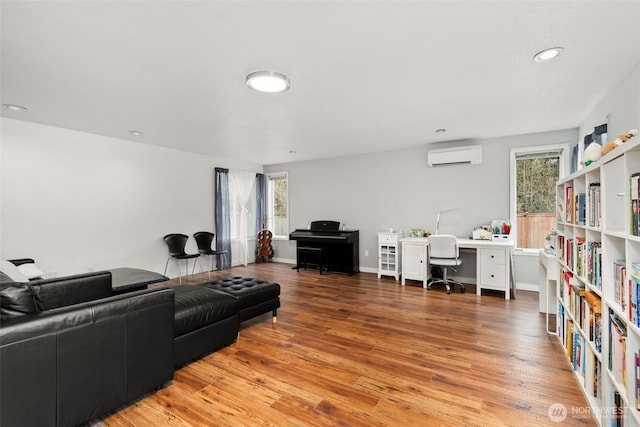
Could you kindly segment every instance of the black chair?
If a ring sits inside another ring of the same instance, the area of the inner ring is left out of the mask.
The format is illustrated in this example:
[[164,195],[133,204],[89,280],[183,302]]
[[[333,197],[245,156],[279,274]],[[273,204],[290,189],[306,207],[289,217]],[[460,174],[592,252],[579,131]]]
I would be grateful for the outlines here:
[[[214,256],[216,260],[216,266],[218,270],[222,270],[219,267],[219,256],[223,256],[225,261],[223,265],[228,265],[227,250],[216,250],[212,249],[212,242],[214,238],[215,234],[210,232],[203,231],[197,232],[193,235],[196,241],[199,251],[200,255],[206,255],[211,257],[211,268],[209,271],[209,278],[214,265]],[[195,263],[194,263],[192,275],[195,269]]]
[[[168,264],[170,259],[184,260],[186,264],[185,275],[186,277],[188,274],[188,260],[194,258],[198,258],[201,254],[189,254],[185,253],[185,247],[188,239],[187,235],[176,233],[165,235],[164,238],[169,250],[169,257],[167,260],[165,267],[164,275],[166,275]],[[179,281],[181,285],[181,270],[179,267]]]

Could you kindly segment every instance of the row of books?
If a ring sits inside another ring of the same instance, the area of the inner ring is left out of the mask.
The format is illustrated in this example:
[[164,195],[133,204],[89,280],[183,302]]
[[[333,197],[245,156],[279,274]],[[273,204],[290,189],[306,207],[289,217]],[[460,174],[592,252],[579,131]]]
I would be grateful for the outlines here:
[[589,342],[593,343],[595,349],[600,353],[602,349],[602,304],[600,296],[593,292],[587,290],[583,287],[576,286],[571,283],[570,273],[564,275],[566,294],[566,305],[574,320],[586,336]]
[[587,280],[590,284],[599,289],[602,289],[602,270],[601,266],[602,258],[602,244],[598,241],[586,242],[584,238],[580,237],[565,240],[563,236],[558,236],[558,255],[561,261],[575,272],[579,276]]
[[586,225],[586,193],[578,193],[574,195],[573,187],[567,186],[565,189],[565,221],[569,223],[575,223],[579,225]]
[[572,186],[565,187],[565,196],[564,205],[562,208],[564,216],[564,222],[581,225],[586,225],[586,214],[588,210],[589,226],[594,227],[600,227],[602,219],[601,198],[600,182],[589,183],[588,194],[582,193],[578,193],[574,195],[574,190]]
[[[601,351],[601,301],[599,296],[591,292],[585,292],[587,303],[590,307],[593,305],[597,307],[598,317],[590,317],[590,323],[588,335],[586,338],[580,331],[578,326],[566,312],[564,304],[559,304],[558,312],[557,327],[558,334],[565,349],[567,356],[570,360],[579,380],[589,395],[597,399],[602,399],[602,366],[600,361],[589,348],[586,344],[586,340],[593,341],[598,351]],[[590,310],[591,313],[595,314],[596,310]],[[590,357],[591,363],[586,362]],[[588,368],[591,372],[587,375]],[[595,299],[591,300],[592,295]],[[599,338],[591,338],[595,336]]]

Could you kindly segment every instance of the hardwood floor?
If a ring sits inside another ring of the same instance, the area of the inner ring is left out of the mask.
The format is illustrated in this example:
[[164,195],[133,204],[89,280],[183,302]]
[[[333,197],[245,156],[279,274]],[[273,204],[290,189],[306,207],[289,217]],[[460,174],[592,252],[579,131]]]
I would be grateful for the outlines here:
[[[427,292],[416,281],[403,287],[392,278],[366,273],[350,276],[336,272],[320,276],[317,271],[295,272],[289,264],[250,264],[211,274],[213,279],[234,276],[256,277],[280,283],[282,290],[277,324],[273,327],[269,313],[243,323],[238,342],[177,370],[171,385],[102,420],[107,426],[262,426],[527,426],[559,425],[548,417],[549,406],[560,402],[569,412],[562,426],[596,425],[588,414],[587,404],[557,338],[546,335],[543,315],[538,312],[538,293],[519,291],[515,300],[505,301],[502,293],[483,293],[483,297],[476,297],[474,287],[468,286],[467,293],[446,295],[442,286]],[[198,283],[208,280],[207,273],[190,277],[189,282]]]

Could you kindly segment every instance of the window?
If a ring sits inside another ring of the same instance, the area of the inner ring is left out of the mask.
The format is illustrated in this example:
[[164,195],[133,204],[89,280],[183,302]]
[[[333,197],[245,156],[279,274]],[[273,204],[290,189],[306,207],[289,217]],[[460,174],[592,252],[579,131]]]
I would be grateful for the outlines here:
[[556,228],[556,183],[568,168],[568,146],[558,145],[512,149],[511,154],[511,211],[512,233],[515,233],[516,248],[523,249],[538,249],[545,246],[545,238],[551,229]]
[[288,175],[285,171],[280,173],[271,173],[267,174],[267,228],[272,231],[274,238],[288,238],[289,232],[288,189]]

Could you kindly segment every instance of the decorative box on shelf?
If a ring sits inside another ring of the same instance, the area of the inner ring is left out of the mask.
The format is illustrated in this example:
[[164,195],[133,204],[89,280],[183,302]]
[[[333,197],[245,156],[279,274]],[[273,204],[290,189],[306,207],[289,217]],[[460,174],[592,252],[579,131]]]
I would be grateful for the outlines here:
[[511,241],[511,235],[510,233],[511,229],[511,225],[510,221],[506,220],[493,220],[491,224],[492,236],[491,241]]

